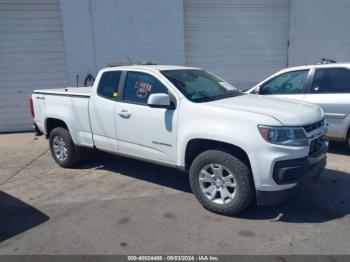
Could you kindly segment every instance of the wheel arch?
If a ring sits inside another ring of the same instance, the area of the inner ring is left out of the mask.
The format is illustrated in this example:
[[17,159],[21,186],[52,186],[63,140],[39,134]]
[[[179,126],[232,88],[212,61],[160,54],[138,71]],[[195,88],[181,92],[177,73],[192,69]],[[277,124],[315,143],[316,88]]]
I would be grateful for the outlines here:
[[61,127],[66,128],[69,132],[68,124],[67,126],[66,122],[60,119],[52,117],[49,117],[45,119],[45,134],[47,138],[49,137],[50,133],[53,129],[57,127]]
[[228,143],[210,139],[201,139],[203,138],[197,139],[198,138],[189,140],[186,146],[185,153],[184,165],[186,170],[190,170],[189,169],[194,159],[201,153],[205,151],[215,149],[219,149],[231,154],[232,154],[241,160],[247,165],[251,171],[251,166],[250,161],[248,155],[245,150],[238,146]]
[[[341,133],[342,137],[340,138],[343,142],[348,143],[350,140],[350,115],[349,113],[343,121],[342,134]],[[350,143],[349,146],[350,148]],[[336,140],[335,138],[334,140]],[[338,139],[339,141],[339,138]]]
[[347,129],[347,130],[345,134],[345,139],[348,139],[350,136],[350,124],[349,122]]
[[349,150],[350,148],[350,124],[349,124],[345,134],[345,142],[347,145]]

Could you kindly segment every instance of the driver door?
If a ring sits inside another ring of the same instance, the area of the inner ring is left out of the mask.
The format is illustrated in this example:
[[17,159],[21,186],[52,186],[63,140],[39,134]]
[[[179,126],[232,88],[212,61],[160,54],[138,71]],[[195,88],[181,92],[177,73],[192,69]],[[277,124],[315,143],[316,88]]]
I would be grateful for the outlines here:
[[116,111],[118,142],[119,151],[125,154],[168,164],[176,164],[176,141],[177,119],[178,111],[175,107],[174,109],[149,107],[147,103],[149,96],[156,93],[164,93],[168,94],[168,87],[155,76],[145,72],[135,71],[129,71],[126,76],[122,92],[122,99],[116,103]]
[[264,95],[268,95],[274,97],[286,98],[298,100],[304,100],[305,96],[305,89],[307,85],[310,70],[301,70],[299,71],[295,71],[284,73],[273,78],[262,84],[259,89],[259,94]]

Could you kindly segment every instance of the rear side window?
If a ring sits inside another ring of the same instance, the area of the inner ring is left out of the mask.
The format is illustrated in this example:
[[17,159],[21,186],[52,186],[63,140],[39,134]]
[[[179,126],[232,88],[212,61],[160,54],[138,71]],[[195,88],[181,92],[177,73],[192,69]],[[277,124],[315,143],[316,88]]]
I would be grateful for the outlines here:
[[312,93],[350,93],[350,70],[345,68],[325,68],[323,69],[317,69],[315,73],[313,84],[311,90]]
[[131,103],[142,104],[146,105],[150,94],[159,93],[168,93],[167,88],[158,80],[154,77],[148,74],[140,72],[128,72],[124,92],[124,100]]
[[303,70],[301,71],[297,71],[285,73],[275,77],[264,84],[262,85],[260,93],[266,95],[283,94],[298,94],[303,93],[304,87],[308,76],[309,70]]
[[100,79],[97,91],[98,95],[99,95],[106,98],[112,99],[118,96],[118,91],[119,83],[122,71],[109,71],[111,72],[106,72],[102,74],[101,79]]

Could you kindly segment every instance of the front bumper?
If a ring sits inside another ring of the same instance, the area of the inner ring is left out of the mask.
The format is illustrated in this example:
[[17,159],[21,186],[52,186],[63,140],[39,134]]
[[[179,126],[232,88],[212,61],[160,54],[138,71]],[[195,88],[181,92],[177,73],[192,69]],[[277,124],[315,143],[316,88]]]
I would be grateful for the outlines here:
[[[316,177],[325,169],[326,163],[326,155],[328,148],[328,140],[324,137],[323,143],[317,151],[312,153],[308,157],[289,160],[284,160],[275,162],[273,170],[273,178],[277,185],[288,185],[293,184],[297,185],[306,179]],[[258,205],[273,205],[282,202],[288,198],[295,190],[296,186],[286,189],[273,191],[269,191],[257,190],[256,195]]]
[[313,177],[317,175],[320,171],[325,168],[326,164],[326,155],[328,148],[328,141],[324,137],[324,142],[320,148],[315,152],[307,157],[298,159],[279,161],[275,163],[273,173],[273,178],[278,185],[289,184],[297,183],[306,178]]

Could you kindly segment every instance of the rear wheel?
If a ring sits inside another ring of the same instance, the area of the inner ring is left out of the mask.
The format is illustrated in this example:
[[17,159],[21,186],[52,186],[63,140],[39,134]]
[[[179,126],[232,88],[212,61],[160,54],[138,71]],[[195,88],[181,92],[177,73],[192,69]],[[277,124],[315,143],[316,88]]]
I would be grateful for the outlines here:
[[235,215],[247,208],[254,198],[254,188],[250,170],[240,159],[226,152],[217,150],[208,150],[208,151],[201,153],[193,162],[190,169],[190,182],[193,193],[202,205],[207,209],[213,212],[225,215]]
[[68,130],[62,127],[58,127],[53,129],[50,133],[49,138],[49,143],[51,154],[54,159],[59,166],[67,168],[74,166],[80,162],[82,156],[81,149],[75,146],[73,141]]

